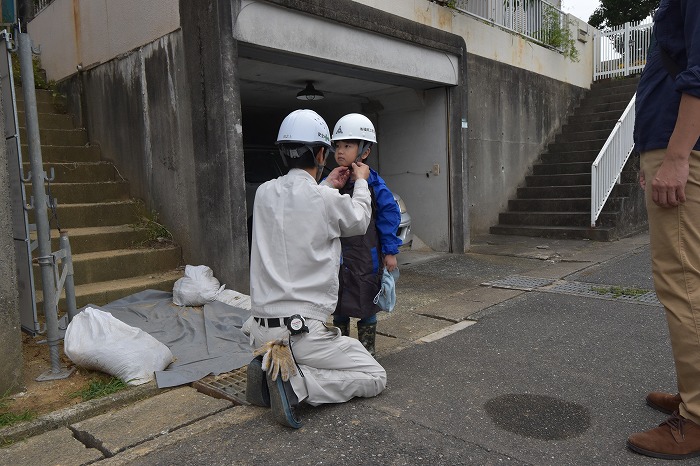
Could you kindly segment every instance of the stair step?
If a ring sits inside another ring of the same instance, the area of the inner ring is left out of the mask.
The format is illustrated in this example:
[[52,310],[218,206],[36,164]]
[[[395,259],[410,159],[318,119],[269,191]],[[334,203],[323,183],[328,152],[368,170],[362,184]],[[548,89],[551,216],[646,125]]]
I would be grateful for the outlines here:
[[579,186],[560,186],[553,190],[551,186],[535,187],[521,187],[517,189],[517,199],[533,199],[556,198],[562,197],[567,198],[590,198],[591,194],[591,185],[581,185]]
[[[115,166],[110,162],[101,161],[95,162],[48,162],[44,161],[43,168],[49,174],[54,169],[54,182],[79,183],[89,179],[96,182],[115,181],[124,181],[119,174]],[[29,162],[23,162],[23,170],[26,177],[31,169]]]
[[[35,89],[35,98],[37,102],[46,103],[53,103],[55,98],[54,92],[46,89]],[[20,86],[15,86],[15,97],[17,102],[24,102],[24,97],[23,88]]]
[[[68,230],[63,230],[68,236],[72,253],[79,254],[102,251],[133,248],[145,244],[149,239],[149,230],[129,225],[113,225],[115,226],[72,228]],[[52,251],[56,251],[60,249],[59,242],[59,231],[55,229],[51,229],[51,245]],[[32,234],[32,239],[35,239],[35,234]]]
[[613,120],[618,121],[622,114],[622,110],[615,110],[603,112],[597,112],[589,111],[580,113],[578,111],[567,119],[567,123],[574,125],[596,122]]
[[[59,114],[63,112],[57,111],[56,107],[52,101],[37,101],[37,111],[40,113],[54,113]],[[17,111],[25,112],[25,104],[23,99],[17,99],[16,101],[17,107]]]
[[585,163],[592,164],[599,153],[599,151],[593,150],[589,150],[585,151],[574,151],[568,152],[546,153],[541,155],[540,159],[542,163]]
[[[39,136],[41,145],[54,146],[86,146],[88,142],[87,132],[83,129],[47,129],[41,128]],[[26,129],[20,127],[20,141],[26,144],[28,140],[27,137]]]
[[[43,129],[74,129],[73,121],[71,116],[67,114],[47,113],[38,113],[38,117],[39,127]],[[18,125],[22,128],[26,128],[26,117],[24,111],[18,111]]]
[[602,140],[605,141],[609,136],[612,130],[578,131],[572,131],[570,130],[559,134],[555,138],[555,143],[566,143],[582,141]]
[[63,183],[53,182],[50,184],[51,194],[62,204],[76,204],[95,203],[116,201],[129,199],[129,183],[125,181],[107,181],[99,182],[89,182]]
[[[179,269],[123,279],[76,285],[75,290],[77,307],[81,308],[89,304],[104,305],[130,295],[147,289],[151,289],[172,292],[175,281],[183,276],[183,270]],[[43,309],[43,295],[42,291],[37,291],[37,309]],[[65,311],[65,293],[61,293],[63,297],[59,302],[59,309]]]
[[[590,209],[586,211],[558,212],[537,211],[523,212],[504,212],[499,214],[499,225],[505,225],[547,226],[569,226],[584,227],[590,225],[591,214]],[[599,215],[598,224],[602,226],[612,226],[617,215],[615,212],[604,212]]]
[[[42,144],[41,148],[42,162],[96,162],[100,161],[101,154],[100,147],[95,145],[85,146],[55,146]],[[21,145],[23,161],[29,162],[29,150],[26,144]]]
[[613,228],[609,227],[598,227],[594,228],[586,227],[539,226],[503,225],[497,225],[490,228],[490,234],[510,235],[564,239],[585,239],[599,241],[611,241],[617,239]]
[[569,123],[565,124],[562,128],[562,134],[565,134],[577,132],[598,131],[601,130],[607,132],[606,138],[610,133],[619,119],[620,118],[613,118],[613,119],[582,123],[573,124]]
[[623,103],[628,104],[635,92],[636,88],[632,88],[631,92],[620,92],[612,89],[609,93],[603,94],[598,94],[592,95],[592,94],[585,98],[582,104],[587,105],[596,105],[608,103]]
[[572,163],[541,163],[533,166],[533,175],[541,175],[580,174],[591,173],[591,163],[583,162],[574,162]]
[[[110,226],[136,223],[138,218],[137,211],[137,204],[129,200],[105,203],[65,204],[58,204],[57,211],[58,221],[58,225],[63,229],[86,227]],[[34,223],[34,211],[29,211],[29,222]],[[52,227],[57,226],[49,210],[49,217]]]
[[616,87],[600,88],[596,88],[592,86],[591,90],[594,91],[596,96],[606,96],[615,94],[620,93],[621,95],[625,95],[629,97],[628,101],[636,92],[638,84],[636,83],[628,83]]
[[608,78],[596,81],[592,84],[591,89],[596,91],[604,89],[616,88],[620,88],[625,87],[631,85],[637,85],[640,79],[640,75],[634,75],[636,76],[624,77],[620,78],[616,77]]
[[580,174],[554,175],[530,175],[526,176],[526,187],[546,187],[558,189],[558,187],[565,186],[571,186],[588,185],[590,190],[591,178],[590,173],[584,173]]
[[575,141],[569,142],[555,142],[551,143],[547,146],[548,152],[552,153],[557,152],[569,152],[589,150],[600,151],[605,143],[605,139],[600,139],[596,140]]
[[625,101],[613,102],[600,103],[600,104],[584,102],[576,111],[578,113],[583,115],[588,114],[603,113],[608,112],[612,112],[616,111],[620,115],[621,115],[629,102],[629,98]]
[[[122,279],[151,274],[159,273],[179,267],[181,260],[181,251],[178,245],[157,249],[129,249],[101,251],[72,255],[75,285]],[[41,273],[39,264],[33,264],[34,275],[37,289],[41,289]]]
[[[583,197],[567,198],[563,197],[559,198],[550,198],[512,199],[508,201],[508,208],[510,212],[525,212],[534,211],[563,212],[567,213],[577,211],[590,211],[591,203],[591,199]],[[611,211],[619,210],[621,203],[621,199],[617,198],[609,198],[605,205],[606,210]]]

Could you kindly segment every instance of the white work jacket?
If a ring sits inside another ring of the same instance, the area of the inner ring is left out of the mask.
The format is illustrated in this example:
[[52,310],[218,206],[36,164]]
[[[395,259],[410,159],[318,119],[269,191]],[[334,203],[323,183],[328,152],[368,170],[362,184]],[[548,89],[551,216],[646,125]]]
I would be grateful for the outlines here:
[[335,310],[339,289],[338,273],[341,255],[340,236],[364,235],[371,217],[371,197],[366,180],[356,180],[353,196],[341,195],[337,190],[322,184],[318,185],[309,173],[300,169],[291,169],[288,174],[262,184],[257,190],[254,202],[250,275],[251,313],[257,317],[287,317],[294,314],[323,321]]

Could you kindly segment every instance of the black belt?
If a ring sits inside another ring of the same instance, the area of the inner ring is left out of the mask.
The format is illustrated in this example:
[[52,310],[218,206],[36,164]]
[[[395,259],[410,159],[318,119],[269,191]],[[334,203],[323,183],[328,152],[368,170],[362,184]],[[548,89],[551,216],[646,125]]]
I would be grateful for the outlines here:
[[270,328],[282,327],[285,326],[284,319],[282,318],[266,318],[254,317],[255,321],[262,326]]

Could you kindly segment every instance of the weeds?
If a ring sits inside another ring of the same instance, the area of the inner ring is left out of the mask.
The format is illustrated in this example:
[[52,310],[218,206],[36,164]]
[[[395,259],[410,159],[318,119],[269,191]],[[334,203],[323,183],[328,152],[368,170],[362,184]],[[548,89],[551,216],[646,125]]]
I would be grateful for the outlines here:
[[27,410],[19,414],[13,413],[8,411],[9,403],[9,397],[7,393],[0,398],[0,428],[10,426],[20,422],[28,421],[34,418],[35,415],[31,411]]
[[86,401],[99,398],[110,395],[127,388],[127,384],[118,378],[113,377],[107,380],[103,379],[94,379],[89,382],[88,386],[78,391],[72,393],[70,397],[81,397],[82,401]]
[[158,222],[158,213],[154,210],[148,210],[143,202],[139,200],[135,202],[136,209],[137,221],[129,226],[135,229],[141,229],[147,231],[147,239],[138,244],[141,246],[148,246],[156,243],[172,242],[172,235],[165,226]]
[[608,287],[592,287],[591,290],[596,292],[600,294],[611,294],[613,298],[617,298],[621,296],[632,297],[637,297],[645,294],[649,292],[649,290],[637,288],[625,288],[618,286],[610,286]]

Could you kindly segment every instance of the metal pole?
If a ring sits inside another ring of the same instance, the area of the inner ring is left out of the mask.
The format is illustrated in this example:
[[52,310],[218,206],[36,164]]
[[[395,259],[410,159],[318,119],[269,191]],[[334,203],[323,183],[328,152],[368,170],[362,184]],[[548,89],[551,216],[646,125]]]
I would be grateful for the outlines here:
[[67,320],[69,324],[77,313],[74,285],[74,278],[71,248],[67,232],[64,231],[60,233],[59,245],[60,243],[60,249],[65,250],[64,264],[63,266],[66,271],[66,275],[64,287],[66,295],[66,303],[68,318]]
[[58,322],[55,295],[55,279],[53,271],[53,257],[51,253],[50,228],[47,209],[48,205],[44,185],[46,175],[43,169],[42,162],[34,77],[33,72],[31,39],[29,34],[17,31],[18,41],[18,51],[24,99],[28,149],[29,151],[34,201],[34,206],[38,245],[38,260],[42,277],[43,305],[46,322],[47,338],[51,362],[51,374],[46,376],[42,375],[37,380],[48,380],[67,377],[60,366]]

